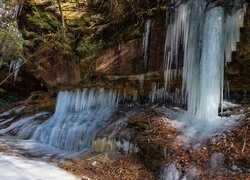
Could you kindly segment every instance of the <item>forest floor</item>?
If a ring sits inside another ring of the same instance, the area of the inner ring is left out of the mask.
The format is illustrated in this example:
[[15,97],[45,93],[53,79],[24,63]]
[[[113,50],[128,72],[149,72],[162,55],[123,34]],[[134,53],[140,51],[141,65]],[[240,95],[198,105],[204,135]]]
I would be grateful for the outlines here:
[[[250,179],[250,135],[249,131],[250,125],[250,110],[249,106],[243,119],[238,120],[237,125],[232,128],[227,130],[220,136],[210,138],[200,143],[198,147],[184,147],[177,137],[181,132],[176,129],[169,123],[165,121],[163,116],[151,110],[142,111],[129,118],[127,128],[136,128],[139,133],[137,140],[137,145],[140,150],[139,153],[116,158],[108,153],[96,154],[81,158],[76,158],[64,161],[60,163],[60,167],[84,179],[156,179],[161,176],[168,176],[168,173],[178,174],[178,177],[200,177],[203,179]],[[170,167],[170,165],[176,166],[175,172],[164,172],[164,167]]]
[[[59,167],[83,179],[134,179],[157,179],[161,175],[166,177],[170,171],[175,171],[171,174],[178,174],[179,177],[199,177],[203,179],[250,179],[250,106],[246,104],[243,118],[239,119],[235,126],[230,129],[228,129],[219,136],[209,138],[201,142],[198,146],[192,147],[186,147],[178,138],[182,131],[175,128],[170,122],[166,121],[166,117],[162,114],[151,109],[144,109],[129,117],[126,129],[132,129],[137,132],[135,143],[140,150],[139,152],[126,155],[121,155],[115,152],[109,153],[93,153],[64,160],[59,163]],[[45,95],[39,93],[34,95],[24,102],[19,105],[26,105],[25,111],[28,115],[32,111],[36,112],[45,109],[50,109],[54,106],[55,100],[51,100]],[[13,154],[18,156],[18,149],[6,144],[0,138],[0,152]],[[171,169],[172,166],[176,166],[175,170]],[[48,103],[44,104],[45,98]]]
[[76,158],[69,160],[64,161],[60,163],[59,167],[60,167],[72,173],[85,180],[93,179],[104,180],[104,179],[129,180],[141,179],[150,180],[156,179],[155,173],[146,168],[144,164],[142,159],[137,155],[133,154],[118,158],[111,155],[107,153],[101,153],[103,154],[93,155],[86,158]]

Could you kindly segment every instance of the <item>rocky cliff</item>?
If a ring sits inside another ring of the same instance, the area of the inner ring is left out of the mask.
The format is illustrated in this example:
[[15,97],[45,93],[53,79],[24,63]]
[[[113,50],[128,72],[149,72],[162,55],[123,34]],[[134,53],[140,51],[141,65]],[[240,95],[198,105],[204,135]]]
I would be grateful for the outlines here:
[[[103,77],[110,76],[118,76],[138,75],[144,73],[155,71],[162,71],[164,55],[164,47],[166,31],[166,21],[165,15],[166,5],[165,1],[123,1],[115,2],[111,0],[107,1],[62,1],[60,5],[62,10],[62,15],[58,4],[50,1],[27,1],[23,5],[22,12],[18,18],[19,27],[26,41],[25,46],[25,54],[27,58],[27,65],[30,72],[37,78],[43,81],[46,86],[50,88],[70,86],[84,86],[95,83],[101,79],[103,83]],[[145,70],[144,65],[142,44],[143,44],[144,25],[148,18],[153,20],[149,37],[147,70]],[[108,77],[106,84],[113,84]]]
[[[82,0],[74,1],[63,1],[59,4],[55,2],[48,1],[26,0],[23,6],[23,10],[19,17],[19,28],[26,40],[25,47],[25,53],[27,57],[27,68],[37,79],[41,80],[51,89],[61,89],[65,87],[98,86],[110,86],[118,88],[130,87],[138,90],[139,86],[139,74],[146,74],[146,91],[150,91],[153,82],[157,82],[161,87],[163,83],[163,74],[164,48],[166,36],[166,10],[171,4],[161,0],[155,1],[122,1],[104,0],[86,1]],[[230,91],[235,92],[250,91],[249,72],[249,59],[250,55],[249,46],[249,29],[250,9],[248,6],[244,26],[241,30],[241,41],[238,45],[232,61],[228,66],[226,70],[226,78],[230,85]],[[144,60],[143,39],[145,32],[145,24],[148,19],[152,21],[150,29],[147,53],[148,57],[147,62],[147,66],[145,69]]]
[[246,15],[245,14],[244,26],[245,27],[241,28],[240,41],[237,45],[237,49],[233,54],[232,61],[228,66],[226,70],[226,74],[229,81],[230,90],[236,92],[245,92],[245,93],[250,91],[250,5],[248,5]]

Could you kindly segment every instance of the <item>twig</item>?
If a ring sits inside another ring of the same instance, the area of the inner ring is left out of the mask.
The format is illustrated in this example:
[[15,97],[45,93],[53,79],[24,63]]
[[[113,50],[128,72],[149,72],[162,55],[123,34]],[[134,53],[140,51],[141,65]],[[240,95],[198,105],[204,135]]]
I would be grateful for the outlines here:
[[[42,47],[41,47],[33,54],[29,57],[26,59],[30,59],[40,53],[40,52],[43,48],[44,47],[48,44],[54,40],[54,38],[58,37],[56,35],[55,33],[55,36],[50,39],[49,41],[42,45]],[[0,82],[0,86],[6,82],[13,74],[15,71],[14,71],[10,73],[4,80]],[[24,65],[26,62],[23,62],[17,70],[21,68],[20,67]],[[57,32],[60,33],[60,32],[61,31]]]
[[247,137],[246,137],[248,126],[245,128],[244,139],[244,141],[242,150],[242,154],[243,154],[245,149]]
[[16,69],[12,72],[2,81],[1,80],[0,87],[3,83],[4,85],[4,81],[5,83],[16,71],[20,69],[20,67],[24,65],[25,63],[26,62],[23,63]]

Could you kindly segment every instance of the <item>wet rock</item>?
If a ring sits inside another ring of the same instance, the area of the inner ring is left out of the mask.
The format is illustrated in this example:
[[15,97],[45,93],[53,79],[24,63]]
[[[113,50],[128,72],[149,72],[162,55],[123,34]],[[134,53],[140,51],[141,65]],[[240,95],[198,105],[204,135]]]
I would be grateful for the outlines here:
[[98,153],[107,152],[111,152],[118,153],[122,155],[127,155],[132,153],[136,153],[139,151],[135,143],[138,133],[135,128],[130,128],[132,127],[128,126],[128,121],[129,117],[133,116],[137,111],[136,109],[132,110],[125,110],[126,108],[120,110],[108,123],[103,129],[98,132],[92,145],[92,150],[95,152],[100,152]]
[[172,164],[165,166],[163,169],[163,170],[162,174],[161,174],[159,179],[162,180],[180,180],[182,175],[181,175],[182,173],[178,170],[174,164]]
[[4,130],[4,132],[15,136],[20,129],[23,133],[24,131],[25,136],[22,136],[22,138],[26,139],[30,138],[31,134],[30,134],[34,129],[30,127],[27,131],[27,129],[23,131],[21,130],[25,129],[21,124],[15,128],[12,128],[8,129],[13,124],[16,123],[21,120],[25,121],[31,118],[32,119],[33,117],[33,121],[42,122],[48,119],[51,115],[54,109],[56,98],[51,96],[50,96],[48,92],[37,91],[37,92],[30,93],[32,94],[26,100],[20,101],[16,103],[11,106],[7,106],[6,108],[2,108],[1,111],[3,112],[0,116],[0,129],[6,129],[7,127],[8,131]]
[[43,66],[44,70],[45,71],[41,71],[39,75],[48,86],[51,87],[60,85],[61,86],[67,86],[78,85],[80,81],[80,71],[79,67],[74,60],[69,61],[65,60],[57,60],[59,61],[55,64],[49,64],[45,66]]
[[210,169],[211,169],[213,173],[219,173],[224,166],[225,159],[225,155],[222,153],[213,153],[211,156],[210,160],[209,164],[210,162]]
[[151,111],[142,111],[129,118],[128,124],[133,127],[137,129],[137,131],[142,132],[138,136],[136,142],[137,146],[141,152],[145,162],[146,166],[153,170],[159,170],[161,163],[166,162],[164,161],[171,162],[175,156],[173,156],[177,151],[182,152],[183,150],[177,137],[179,133],[177,129],[176,129],[170,124],[164,121],[164,117],[156,113]]
[[236,165],[232,165],[231,170],[239,173],[242,173],[242,170],[238,167]]
[[247,10],[244,21],[244,26],[245,27],[241,28],[240,35],[240,41],[237,45],[237,49],[236,52],[233,52],[232,57],[232,62],[228,64],[228,66],[225,73],[230,85],[230,92],[239,92],[243,93],[243,91],[250,91],[250,80],[249,76],[250,66],[250,18],[250,5],[247,5]]

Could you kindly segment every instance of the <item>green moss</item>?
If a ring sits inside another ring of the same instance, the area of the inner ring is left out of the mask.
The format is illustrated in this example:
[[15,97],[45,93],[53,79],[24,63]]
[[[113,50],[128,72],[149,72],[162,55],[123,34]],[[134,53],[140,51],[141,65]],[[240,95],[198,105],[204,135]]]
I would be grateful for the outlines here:
[[[159,11],[163,11],[165,16],[165,9],[162,2],[159,8],[155,1],[146,0],[144,5],[133,0],[108,0],[102,1],[98,1],[104,3],[102,7],[92,9],[85,6],[80,8],[73,3],[73,5],[67,1],[62,1],[62,6],[64,11],[65,29],[62,28],[59,10],[55,5],[39,6],[25,5],[24,20],[19,24],[22,28],[23,34],[26,40],[25,45],[30,52],[35,52],[40,51],[41,47],[45,46],[43,51],[37,56],[36,61],[38,61],[52,63],[55,61],[65,60],[76,60],[80,64],[82,79],[95,73],[95,61],[104,49],[112,47],[122,43],[126,43],[142,37],[143,25],[146,18],[155,16]],[[93,3],[97,1],[90,1],[89,3]]]
[[26,20],[31,24],[33,28],[39,28],[35,30],[38,31],[43,31],[52,32],[59,29],[61,27],[61,23],[59,19],[55,16],[56,15],[50,12],[40,10],[34,6],[32,6],[31,11],[31,13],[26,15]]
[[5,106],[9,104],[11,104],[17,102],[21,100],[23,100],[23,98],[14,96],[9,96],[4,94],[0,94],[0,108]]
[[86,36],[81,39],[81,40],[78,44],[77,48],[76,49],[80,56],[84,59],[85,59],[91,56],[96,55],[98,54],[103,47],[104,43],[101,39],[99,40],[95,40],[90,36]]
[[0,41],[3,42],[4,47],[0,49],[0,60],[2,63],[7,63],[12,60],[21,56],[23,43],[24,42],[22,37],[16,28],[17,27],[12,27],[8,30],[0,28]]

